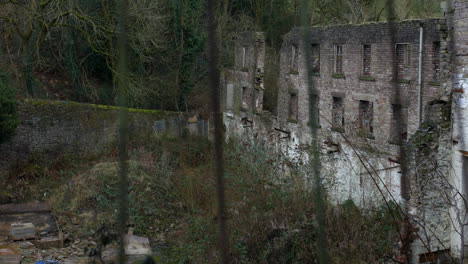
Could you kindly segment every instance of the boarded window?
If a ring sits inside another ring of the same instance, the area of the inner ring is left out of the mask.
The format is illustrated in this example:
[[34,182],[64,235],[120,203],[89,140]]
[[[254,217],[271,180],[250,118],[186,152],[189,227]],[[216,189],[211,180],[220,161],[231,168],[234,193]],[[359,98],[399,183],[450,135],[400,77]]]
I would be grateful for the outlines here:
[[249,91],[247,87],[242,87],[242,95],[241,93],[242,101],[242,108],[246,110],[250,107],[248,107],[249,105],[248,101],[249,95]]
[[316,127],[320,127],[320,122],[319,113],[320,115],[319,108],[319,96],[314,94],[315,95],[311,95],[311,111],[312,115],[311,118],[312,118],[310,122],[309,122],[311,126]]
[[401,141],[406,140],[407,136],[407,108],[405,108],[400,105],[396,104],[392,104],[392,112],[391,129],[390,142],[396,144],[400,143]]
[[298,71],[298,49],[296,45],[292,45],[291,48],[291,55],[290,68],[290,72],[293,73],[297,73]]
[[334,60],[335,68],[334,66],[335,73],[343,73],[343,46],[341,45],[335,45],[334,54]]
[[291,120],[297,120],[298,118],[298,97],[296,93],[292,93],[290,94],[289,107],[289,114],[288,118]]
[[437,80],[436,81],[440,80],[440,51],[441,45],[440,47],[440,42],[434,42],[433,45],[433,80]]
[[403,79],[407,76],[405,76],[406,69],[410,64],[410,53],[409,44],[397,44],[396,47],[396,67],[397,67],[396,71],[397,75],[397,79]]
[[359,122],[360,128],[364,136],[372,136],[373,134],[373,102],[361,100],[359,102]]
[[344,129],[344,111],[343,98],[339,97],[333,97],[332,112],[332,127],[336,129]]
[[362,74],[365,76],[370,76],[371,74],[371,45],[367,44],[363,44],[365,45],[362,45],[362,66],[363,66],[362,70]]
[[311,67],[312,73],[319,74],[320,72],[320,45],[318,44],[312,44],[311,47],[311,61],[312,59]]

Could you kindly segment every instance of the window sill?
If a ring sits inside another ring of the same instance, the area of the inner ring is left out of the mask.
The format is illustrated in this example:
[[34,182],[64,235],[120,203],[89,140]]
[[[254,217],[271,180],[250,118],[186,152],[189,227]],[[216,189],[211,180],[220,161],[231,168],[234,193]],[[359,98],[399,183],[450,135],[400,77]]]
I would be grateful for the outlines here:
[[298,71],[296,70],[297,71],[293,70],[291,70],[290,69],[289,74],[294,75],[298,75]]
[[297,120],[292,118],[288,118],[287,122],[289,123],[293,123],[297,124],[299,122]]
[[410,80],[404,79],[395,79],[397,80],[393,80],[397,83],[405,84],[409,84],[412,82]]
[[345,75],[342,73],[334,73],[333,75],[332,73],[332,78],[343,79],[345,79]]
[[[307,126],[312,127],[313,127],[311,123],[309,122],[307,122]],[[319,124],[316,126],[314,127],[320,129],[321,127],[321,125]]]
[[332,127],[331,130],[335,132],[344,133],[345,132],[344,128],[340,127]]
[[432,86],[441,86],[441,85],[440,81],[429,81],[428,84]]
[[376,79],[374,77],[365,75],[361,75],[360,77],[359,75],[359,80],[364,81],[376,81]]

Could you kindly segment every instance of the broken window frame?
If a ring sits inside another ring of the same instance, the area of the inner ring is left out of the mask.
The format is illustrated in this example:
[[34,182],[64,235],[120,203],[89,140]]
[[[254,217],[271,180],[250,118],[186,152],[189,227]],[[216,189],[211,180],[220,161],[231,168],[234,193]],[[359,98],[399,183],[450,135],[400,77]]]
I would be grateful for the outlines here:
[[[395,53],[396,73],[396,79],[399,80],[404,80],[406,76],[404,75],[405,71],[405,68],[409,68],[411,65],[411,48],[410,43],[395,43]],[[400,66],[399,60],[399,56],[400,50],[399,52],[399,47],[406,47],[406,49],[403,54],[403,61]]]
[[249,88],[245,86],[244,85],[241,89],[241,109],[244,110],[244,111],[249,109],[249,102],[248,98]]
[[433,50],[432,48],[433,56],[432,62],[433,66],[432,68],[433,70],[433,80],[436,81],[440,81],[440,72],[441,56],[441,43],[438,41],[434,42],[433,43]]
[[344,74],[343,69],[343,62],[344,64],[343,57],[343,49],[344,45],[342,44],[334,44],[334,74]]
[[293,74],[298,74],[298,46],[294,44],[291,45],[290,62],[290,73]]
[[362,136],[369,138],[374,138],[373,133],[374,135],[374,129],[373,124],[374,120],[374,110],[373,101],[363,100],[359,100],[359,110],[358,117],[359,129],[362,134]]
[[298,118],[298,107],[299,103],[298,98],[298,93],[296,92],[290,92],[289,95],[288,114],[288,121],[291,122],[297,122]]
[[332,99],[332,130],[338,131],[340,132],[344,132],[345,119],[344,112],[345,114],[344,107],[344,99],[343,97],[333,96]]
[[[362,62],[361,76],[371,76],[372,54],[372,46],[371,44],[363,43],[361,46]],[[369,47],[368,59],[366,56],[367,53],[365,51],[366,47]],[[367,66],[366,68],[366,64],[368,64]]]
[[311,46],[311,61],[312,59],[311,66],[311,70],[312,74],[316,76],[320,75],[320,66],[321,68],[320,61],[320,44],[316,43],[312,43]]
[[261,112],[263,109],[263,96],[262,96],[260,88],[255,88],[255,102],[255,111],[257,112]]
[[248,48],[247,46],[243,46],[242,48],[242,52],[241,69],[243,71],[247,71],[248,69],[246,65],[247,56]]

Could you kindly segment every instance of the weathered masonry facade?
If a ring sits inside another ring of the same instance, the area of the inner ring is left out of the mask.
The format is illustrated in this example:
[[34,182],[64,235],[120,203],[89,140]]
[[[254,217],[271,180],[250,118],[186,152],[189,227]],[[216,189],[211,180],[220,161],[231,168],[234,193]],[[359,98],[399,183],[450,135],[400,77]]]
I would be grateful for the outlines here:
[[[387,23],[375,23],[294,29],[284,36],[281,48],[277,115],[262,110],[264,85],[263,80],[265,50],[263,33],[249,32],[240,34],[236,47],[235,68],[223,71],[221,81],[223,89],[224,117],[227,137],[235,135],[248,139],[265,141],[290,157],[307,159],[307,152],[303,151],[311,142],[311,127],[317,127],[322,163],[321,173],[331,200],[338,202],[351,199],[361,207],[371,207],[382,203],[382,192],[385,199],[399,203],[408,212],[417,234],[412,237],[412,263],[448,263],[466,253],[461,246],[468,241],[464,226],[467,221],[466,209],[467,205],[461,197],[455,198],[457,194],[468,195],[468,122],[468,97],[468,2],[460,0],[444,5],[447,18],[403,21],[391,26]],[[401,166],[404,157],[406,168]],[[315,120],[309,120],[310,116],[316,116]]]

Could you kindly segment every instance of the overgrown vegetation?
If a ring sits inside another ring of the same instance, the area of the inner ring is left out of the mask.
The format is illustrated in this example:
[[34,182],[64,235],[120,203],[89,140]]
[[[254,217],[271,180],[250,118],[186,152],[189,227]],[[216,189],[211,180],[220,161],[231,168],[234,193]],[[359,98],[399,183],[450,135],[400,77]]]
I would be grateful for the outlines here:
[[[226,147],[226,170],[228,221],[230,233],[231,256],[234,263],[315,263],[316,256],[317,226],[314,203],[307,173],[298,161],[291,160],[274,152],[266,146],[250,144],[233,139]],[[212,143],[202,138],[188,138],[184,140],[164,138],[144,145],[130,144],[129,199],[130,224],[134,225],[136,234],[148,236],[152,239],[163,241],[168,244],[167,256],[170,263],[218,263],[219,257],[216,247],[217,239],[215,187],[212,158]],[[87,237],[102,225],[114,227],[117,206],[118,180],[116,154],[112,152],[99,158],[84,160],[71,166],[70,157],[63,157],[67,162],[62,163],[58,160],[41,166],[35,161],[35,169],[28,169],[24,199],[34,198],[52,201],[56,213],[66,232],[71,232],[73,237]],[[393,219],[386,207],[369,208],[362,212],[351,200],[339,205],[329,204],[326,214],[328,241],[333,263],[376,263],[394,254],[394,246],[397,240]],[[396,206],[392,214],[399,215]]]

